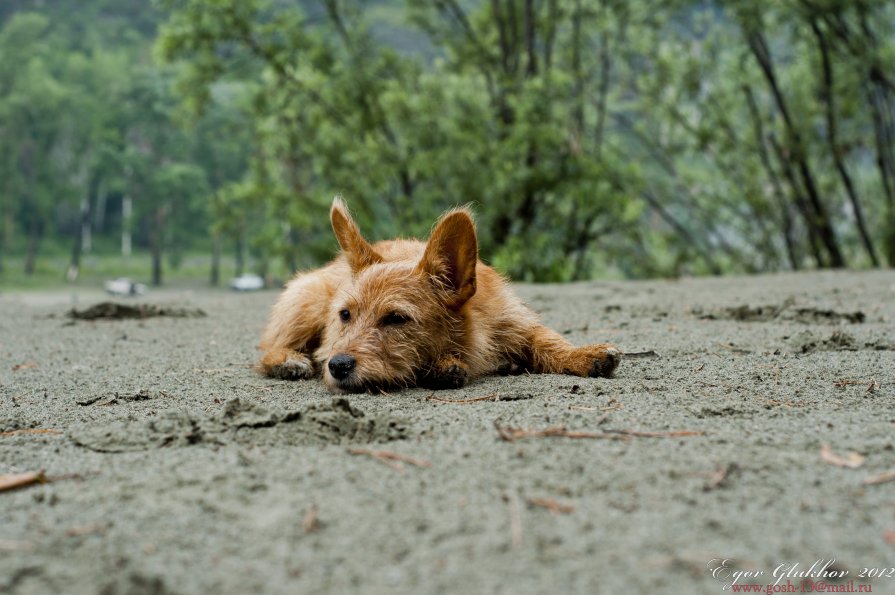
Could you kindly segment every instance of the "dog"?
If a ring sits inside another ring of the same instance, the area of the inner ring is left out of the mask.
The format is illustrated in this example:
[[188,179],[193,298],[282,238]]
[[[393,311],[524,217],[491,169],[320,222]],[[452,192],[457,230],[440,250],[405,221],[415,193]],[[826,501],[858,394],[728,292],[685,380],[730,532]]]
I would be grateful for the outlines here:
[[371,392],[417,386],[435,389],[461,388],[471,379],[491,374],[550,373],[590,377],[611,377],[623,355],[614,344],[597,344],[575,347],[556,332],[541,324],[537,315],[518,298],[501,275],[478,259],[477,235],[470,211],[464,207],[450,210],[437,221],[427,241],[397,239],[370,244],[360,232],[342,199],[336,196],[330,210],[331,225],[341,250],[340,256],[322,268],[296,275],[287,285],[273,307],[259,347],[264,351],[257,368],[269,377],[289,380],[314,378],[322,373],[325,385],[339,392]]

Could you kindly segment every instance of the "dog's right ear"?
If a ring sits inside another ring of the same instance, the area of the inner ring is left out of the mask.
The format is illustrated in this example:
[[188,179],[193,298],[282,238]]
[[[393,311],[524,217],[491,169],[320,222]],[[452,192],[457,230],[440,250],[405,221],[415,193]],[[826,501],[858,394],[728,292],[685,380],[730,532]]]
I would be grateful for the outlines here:
[[348,262],[352,272],[355,275],[365,268],[369,266],[383,261],[383,257],[375,251],[371,245],[364,239],[355,223],[351,217],[346,206],[340,197],[335,197],[330,210],[330,218],[332,227],[338,242]]
[[418,264],[416,270],[435,279],[442,288],[446,290],[447,306],[453,309],[458,309],[476,293],[477,240],[474,223],[469,211],[464,208],[449,211],[437,222],[426,245],[422,259]]

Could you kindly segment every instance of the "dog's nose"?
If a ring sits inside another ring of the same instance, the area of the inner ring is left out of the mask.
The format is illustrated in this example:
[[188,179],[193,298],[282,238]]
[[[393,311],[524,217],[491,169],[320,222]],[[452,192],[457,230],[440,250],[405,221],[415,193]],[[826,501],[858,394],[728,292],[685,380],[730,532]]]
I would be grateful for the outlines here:
[[350,375],[356,364],[356,360],[351,356],[347,354],[337,354],[330,359],[328,365],[329,370],[332,376],[337,379],[343,379]]

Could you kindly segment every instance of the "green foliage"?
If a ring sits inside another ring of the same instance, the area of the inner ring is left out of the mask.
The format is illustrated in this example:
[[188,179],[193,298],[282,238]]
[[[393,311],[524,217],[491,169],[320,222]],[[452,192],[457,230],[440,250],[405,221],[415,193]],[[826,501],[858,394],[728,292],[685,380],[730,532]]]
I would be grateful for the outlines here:
[[[33,13],[22,8],[0,11],[0,206],[23,243],[4,238],[0,252],[36,251],[41,237],[66,233],[76,247],[86,225],[103,236],[132,232],[135,244],[176,261],[186,250],[222,245],[236,250],[238,264],[251,254],[260,272],[315,266],[335,250],[326,215],[332,195],[343,194],[372,239],[426,234],[435,216],[454,205],[471,203],[477,213],[482,256],[515,279],[561,281],[607,275],[642,276],[764,271],[819,266],[875,266],[895,262],[895,20],[895,2],[801,0],[795,3],[585,0],[387,1],[162,0],[144,8],[91,0],[80,17],[55,4]],[[120,209],[126,199],[134,203],[133,219],[125,222]]]

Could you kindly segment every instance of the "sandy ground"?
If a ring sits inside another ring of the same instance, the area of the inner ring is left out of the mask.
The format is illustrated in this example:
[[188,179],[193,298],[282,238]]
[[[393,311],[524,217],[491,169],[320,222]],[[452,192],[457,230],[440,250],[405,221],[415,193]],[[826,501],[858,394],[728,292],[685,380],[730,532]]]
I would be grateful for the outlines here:
[[[260,377],[251,370],[257,339],[275,294],[155,292],[143,302],[203,309],[207,317],[71,322],[64,313],[106,299],[99,293],[0,293],[0,475],[44,470],[49,483],[0,492],[0,593],[721,593],[723,584],[705,568],[710,559],[729,558],[734,569],[765,572],[752,583],[773,584],[775,567],[798,563],[803,572],[820,559],[849,574],[838,585],[870,585],[875,593],[895,593],[895,577],[861,582],[861,569],[895,567],[895,483],[866,483],[895,467],[895,272],[807,274],[652,282],[615,282],[517,288],[544,320],[576,343],[612,341],[628,352],[655,350],[661,358],[626,359],[613,379],[533,376],[485,378],[457,391],[410,390],[388,395],[352,395],[338,401],[317,381],[281,382]],[[602,437],[532,436],[503,441],[495,426],[536,430],[559,427]],[[411,457],[409,463],[353,453],[352,448]],[[617,430],[698,435],[637,435]],[[448,403],[488,395],[499,399]]]

